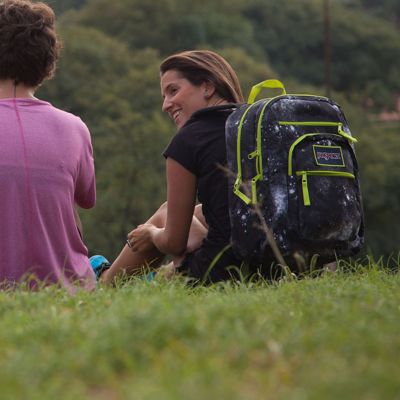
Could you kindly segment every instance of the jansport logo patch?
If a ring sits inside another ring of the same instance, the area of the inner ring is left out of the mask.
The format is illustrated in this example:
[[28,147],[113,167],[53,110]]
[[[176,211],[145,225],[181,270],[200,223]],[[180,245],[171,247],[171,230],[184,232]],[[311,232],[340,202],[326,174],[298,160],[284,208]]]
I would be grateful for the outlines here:
[[316,165],[330,166],[343,167],[345,166],[341,146],[331,146],[313,145],[314,156],[316,161]]

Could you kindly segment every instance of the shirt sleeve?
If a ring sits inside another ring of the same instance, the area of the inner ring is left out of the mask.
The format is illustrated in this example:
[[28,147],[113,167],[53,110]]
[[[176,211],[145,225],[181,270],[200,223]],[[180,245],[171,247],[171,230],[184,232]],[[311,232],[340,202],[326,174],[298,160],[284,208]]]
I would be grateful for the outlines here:
[[173,137],[171,141],[163,153],[164,157],[166,158],[170,157],[180,164],[189,171],[195,175],[197,175],[197,153],[195,145],[195,141],[192,132],[184,127],[183,129],[179,130],[177,134]]
[[80,129],[82,136],[82,148],[81,157],[79,163],[78,176],[77,176],[75,192],[75,201],[81,208],[93,208],[96,202],[96,191],[95,170],[94,165],[93,150],[89,131],[85,124],[82,122]]

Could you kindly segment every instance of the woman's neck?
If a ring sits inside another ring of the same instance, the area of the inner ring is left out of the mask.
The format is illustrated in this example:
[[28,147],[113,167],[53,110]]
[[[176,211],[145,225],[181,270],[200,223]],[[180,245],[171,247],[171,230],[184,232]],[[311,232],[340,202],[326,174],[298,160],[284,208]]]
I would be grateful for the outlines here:
[[17,84],[11,79],[5,80],[0,80],[0,99],[11,98],[34,98],[34,93],[36,88],[27,86],[21,83]]
[[227,104],[228,102],[220,97],[216,95],[210,99],[208,103],[208,107],[216,106],[218,105]]

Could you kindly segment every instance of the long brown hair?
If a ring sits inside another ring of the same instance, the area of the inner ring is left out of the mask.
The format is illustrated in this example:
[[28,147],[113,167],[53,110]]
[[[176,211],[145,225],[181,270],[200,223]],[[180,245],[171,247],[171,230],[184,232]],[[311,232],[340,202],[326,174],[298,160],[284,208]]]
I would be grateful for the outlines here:
[[161,75],[170,70],[176,70],[182,74],[182,76],[196,86],[200,85],[204,82],[211,82],[215,87],[216,93],[222,98],[229,102],[236,103],[244,102],[239,80],[235,72],[228,62],[221,56],[214,52],[207,50],[193,50],[191,51],[186,51],[175,54],[168,57],[161,63],[160,68]]

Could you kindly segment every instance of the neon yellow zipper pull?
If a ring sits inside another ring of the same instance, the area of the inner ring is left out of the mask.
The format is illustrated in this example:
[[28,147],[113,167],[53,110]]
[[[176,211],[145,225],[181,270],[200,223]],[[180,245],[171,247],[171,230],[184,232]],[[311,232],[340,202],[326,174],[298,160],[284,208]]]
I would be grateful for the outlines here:
[[257,181],[261,179],[262,176],[259,174],[253,178],[251,182],[252,196],[252,204],[255,205],[257,204]]
[[259,156],[259,154],[258,150],[256,150],[248,154],[248,159],[252,159]]
[[309,193],[308,187],[307,176],[307,172],[303,172],[302,175],[302,185],[303,197],[304,205],[306,206],[311,206]]
[[233,190],[234,194],[238,196],[246,205],[249,205],[251,203],[251,199],[243,193],[240,191],[241,181],[242,183],[241,175],[238,175],[238,176],[234,184],[234,186]]
[[350,135],[347,133],[342,129],[343,125],[342,123],[338,123],[338,134],[344,137],[348,140],[353,143],[356,143],[358,140],[354,137]]

